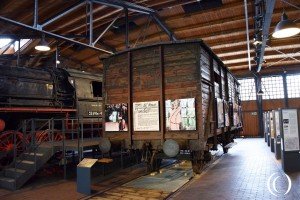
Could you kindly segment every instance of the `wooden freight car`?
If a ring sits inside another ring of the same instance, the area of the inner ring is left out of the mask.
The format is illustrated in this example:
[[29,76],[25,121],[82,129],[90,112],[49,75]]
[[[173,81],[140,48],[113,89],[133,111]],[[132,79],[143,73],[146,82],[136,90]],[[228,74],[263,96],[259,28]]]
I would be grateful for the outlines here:
[[155,155],[163,149],[165,154],[172,156],[177,154],[179,150],[190,150],[194,171],[199,172],[203,166],[209,148],[216,148],[218,143],[222,144],[225,153],[233,140],[233,135],[241,129],[239,90],[239,85],[237,81],[220,60],[205,43],[198,39],[197,41],[186,41],[155,44],[125,51],[104,59],[104,73],[103,96],[104,130],[103,136],[109,138],[110,141],[123,141],[124,148],[143,149],[149,149],[151,161]]

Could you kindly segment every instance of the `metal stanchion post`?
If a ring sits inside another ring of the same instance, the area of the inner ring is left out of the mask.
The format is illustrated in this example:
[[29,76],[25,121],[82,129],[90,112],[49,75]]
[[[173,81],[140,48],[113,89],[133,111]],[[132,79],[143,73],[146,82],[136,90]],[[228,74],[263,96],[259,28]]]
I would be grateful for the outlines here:
[[121,167],[123,170],[123,148],[121,146]]
[[79,118],[77,118],[77,125],[78,123],[77,128],[77,136],[78,146],[78,150],[79,164],[81,160],[81,153],[80,146],[80,142],[79,129],[80,129],[79,122]]
[[91,137],[93,140],[94,127],[93,129],[94,125],[93,127],[94,120],[92,118],[91,129]]
[[81,148],[80,146],[81,150],[81,155],[82,153],[81,158],[83,158],[83,120],[81,117]]
[[74,138],[74,121],[75,120],[71,119],[71,129],[72,141]]
[[52,151],[52,156],[54,153],[54,124],[55,122],[53,118],[51,121],[52,122],[51,127],[51,137]]
[[32,138],[33,142],[34,154],[34,167],[36,172],[37,168],[36,163],[37,162],[36,155],[36,146],[37,148],[36,144],[36,140],[35,129],[35,121],[36,120],[32,119],[31,126]]
[[26,123],[27,123],[25,119],[22,124],[22,130],[24,138],[23,136],[22,141],[22,149],[25,150],[26,146],[24,145],[26,145],[25,141],[26,137]]
[[63,157],[64,171],[64,179],[66,179],[66,163],[65,148],[65,131],[64,120],[62,120],[62,127],[63,141],[62,139],[63,143]]
[[[16,141],[16,131],[14,131],[13,134],[14,148],[14,156],[13,160],[14,164],[14,169],[16,175],[16,162],[17,162],[16,158],[17,154]],[[15,176],[14,178],[16,178]]]

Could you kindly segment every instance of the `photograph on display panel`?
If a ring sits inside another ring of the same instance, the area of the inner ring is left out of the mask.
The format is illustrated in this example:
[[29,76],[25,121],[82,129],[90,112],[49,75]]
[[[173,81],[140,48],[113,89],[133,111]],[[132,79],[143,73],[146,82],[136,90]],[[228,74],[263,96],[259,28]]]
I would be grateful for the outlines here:
[[159,102],[157,101],[150,101],[148,102],[134,102],[133,105],[133,117],[134,127],[134,131],[159,131]]
[[185,99],[166,100],[165,102],[166,114],[166,130],[170,131],[177,130],[196,130],[196,117],[195,102],[195,98],[187,98]]
[[217,103],[217,120],[218,128],[223,127],[224,127],[224,107],[223,100],[219,98],[216,99]]
[[105,131],[117,131],[115,132],[122,131],[128,131],[128,107],[126,103],[122,103],[118,104],[111,104],[105,105]]

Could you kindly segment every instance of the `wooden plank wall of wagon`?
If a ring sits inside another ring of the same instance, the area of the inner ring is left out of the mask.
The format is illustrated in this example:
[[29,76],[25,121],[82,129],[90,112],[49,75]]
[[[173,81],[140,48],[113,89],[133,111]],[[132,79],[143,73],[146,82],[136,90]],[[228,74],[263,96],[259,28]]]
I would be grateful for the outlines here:
[[[128,54],[122,54],[117,56],[110,58],[104,61],[104,71],[103,94],[104,99],[103,108],[103,113],[105,113],[105,105],[110,104],[128,103],[129,89],[129,71]],[[104,137],[108,137],[113,140],[116,139],[130,139],[130,132],[103,132]],[[104,128],[105,126],[105,116],[103,119]]]
[[225,74],[226,72],[224,68],[222,66],[221,68],[221,77],[222,91],[222,98],[225,99],[226,95],[226,89],[225,86],[226,88],[225,83]]
[[[160,101],[161,94],[160,89],[160,85],[161,81],[160,79],[161,75],[160,68],[160,50],[158,46],[153,47],[145,48],[134,51],[132,51],[132,82],[133,80],[132,89],[132,102],[158,101]],[[163,133],[161,129],[160,131],[155,132],[147,131],[137,132],[137,131],[133,133],[133,140],[157,139],[161,139]],[[160,116],[160,124],[163,119]],[[159,114],[162,116],[162,113]]]
[[213,60],[213,66],[215,78],[214,87],[215,85],[215,98],[221,98],[220,91],[220,86],[218,82],[219,79],[218,78],[220,74],[219,67],[219,66],[218,62],[214,59]]
[[198,132],[202,126],[202,108],[200,96],[201,96],[200,91],[198,91],[198,85],[200,81],[200,76],[199,61],[196,59],[199,59],[199,52],[198,43],[185,43],[187,44],[165,45],[164,48],[164,72],[165,80],[164,84],[165,88],[165,100],[173,99],[190,98],[196,98],[196,111],[197,131],[170,131],[166,132],[165,137],[167,138],[190,139],[198,139]]
[[[202,114],[203,119],[203,123],[202,127],[204,131],[205,130],[205,126],[208,120],[209,121],[213,121],[212,116],[212,115],[208,117],[208,112],[211,95],[211,86],[208,84],[204,82],[202,82],[202,110],[203,116]],[[209,129],[208,132],[209,133],[210,133]]]
[[200,60],[201,74],[202,78],[207,80],[209,81],[211,80],[210,67],[210,54],[203,48],[201,48],[200,53]]
[[[202,105],[202,115],[203,121],[202,128],[204,132],[205,130],[207,121],[213,121],[213,117],[212,115],[208,117],[208,114],[209,104],[212,97],[211,98],[212,87],[209,83],[211,83],[211,76],[210,63],[211,57],[209,53],[203,48],[201,48],[200,53],[200,64],[202,80]],[[210,133],[210,130],[208,130],[208,133]],[[204,81],[203,79],[207,80],[208,81]],[[207,126],[210,127],[210,126],[211,125]]]
[[228,78],[228,87],[229,97],[229,101],[234,102],[235,98],[234,91],[234,79],[233,77],[229,72],[227,76]]
[[106,98],[106,104],[108,104],[127,103],[128,99],[128,58],[127,54],[124,54],[117,56],[108,60],[107,61],[109,66],[105,71],[105,79],[108,80],[104,82],[105,85],[104,90]]

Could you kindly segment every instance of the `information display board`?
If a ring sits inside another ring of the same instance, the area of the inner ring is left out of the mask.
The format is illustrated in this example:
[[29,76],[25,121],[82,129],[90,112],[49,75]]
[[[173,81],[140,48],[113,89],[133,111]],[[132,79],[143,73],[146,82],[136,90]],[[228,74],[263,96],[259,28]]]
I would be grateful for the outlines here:
[[281,132],[280,134],[280,122],[279,115],[279,111],[275,111],[274,113],[275,121],[275,134],[276,136],[280,136]]
[[275,157],[276,159],[280,159],[281,157],[281,148],[280,131],[280,121],[279,116],[280,118],[279,111],[277,110],[273,110],[273,124],[275,132],[274,145],[274,149]]
[[275,138],[275,134],[274,119],[273,112],[270,112],[270,134],[271,138]]
[[298,122],[297,109],[282,109],[282,126],[284,138],[284,150],[287,151],[298,151],[299,149],[299,137]]
[[97,159],[84,158],[77,166],[77,192],[88,195],[92,194],[91,193],[91,169],[94,164],[99,160]]
[[134,102],[133,105],[133,117],[134,127],[134,131],[159,131],[160,127],[159,126],[159,102],[157,101],[150,101],[148,102]]
[[85,158],[76,166],[79,167],[83,167],[90,168],[99,160],[97,159]]

